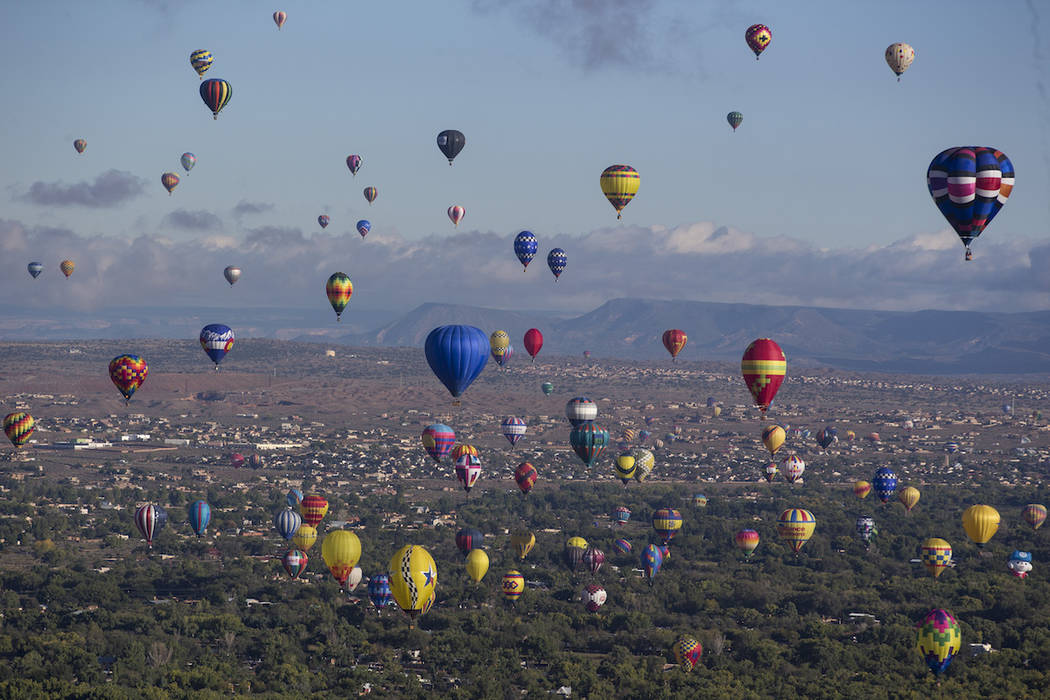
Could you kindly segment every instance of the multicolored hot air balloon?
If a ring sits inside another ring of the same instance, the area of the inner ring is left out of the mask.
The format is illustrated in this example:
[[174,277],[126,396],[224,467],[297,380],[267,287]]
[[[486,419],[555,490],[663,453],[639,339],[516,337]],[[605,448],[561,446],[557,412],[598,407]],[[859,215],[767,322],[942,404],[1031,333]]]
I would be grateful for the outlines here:
[[913,62],[915,55],[915,51],[910,45],[900,42],[889,45],[885,51],[885,59],[891,70],[896,74],[898,82],[900,82],[900,77],[908,68]]
[[337,316],[337,321],[341,321],[341,315],[351,298],[354,290],[353,285],[349,277],[344,272],[335,272],[328,279],[325,286],[326,294],[331,305]]
[[855,482],[852,488],[853,493],[860,499],[864,499],[868,496],[872,489],[871,483],[862,480]]
[[617,212],[617,219],[621,219],[622,211],[637,193],[640,183],[640,175],[635,169],[627,165],[618,164],[607,167],[602,173],[600,179],[601,190],[607,199]]
[[504,597],[511,602],[516,601],[525,592],[525,583],[524,576],[519,572],[515,570],[511,570],[504,574],[502,578],[502,589]]
[[815,529],[815,518],[811,512],[804,509],[792,508],[782,512],[777,521],[778,535],[791,546],[797,557],[800,550],[811,537]]
[[292,488],[286,495],[286,502],[289,507],[298,511],[299,508],[304,495],[300,489]]
[[733,111],[728,113],[726,118],[728,123],[732,128],[734,132],[743,121],[743,116],[741,112],[737,111]]
[[530,462],[524,462],[516,468],[514,475],[514,479],[519,488],[524,494],[528,494],[535,484],[538,476],[536,468]]
[[211,510],[209,504],[203,500],[197,500],[190,504],[188,508],[188,518],[191,528],[197,537],[202,537],[210,522],[211,516]]
[[975,505],[968,508],[964,513],[962,519],[967,536],[981,549],[986,544],[996,532],[1000,523],[1000,515],[993,507],[986,505]]
[[795,483],[800,481],[805,469],[805,463],[797,454],[791,454],[783,459],[780,465],[780,469],[789,483]]
[[758,532],[752,529],[744,529],[735,534],[735,542],[737,547],[744,552],[746,557],[750,557],[759,544],[760,540]]
[[782,350],[772,339],[761,338],[752,342],[746,349],[743,355],[741,366],[743,378],[757,405],[764,416],[786,376],[786,359]]
[[609,441],[609,433],[592,422],[588,422],[573,428],[570,434],[570,445],[586,467],[590,467],[601,455]]
[[450,167],[455,158],[462,150],[465,145],[465,137],[463,133],[457,130],[444,130],[439,133],[437,137],[437,144],[439,149],[448,160]]
[[838,441],[837,432],[836,428],[829,426],[818,431],[816,438],[817,443],[821,448],[826,450],[830,445]]
[[464,325],[445,325],[434,329],[428,334],[425,344],[425,356],[432,371],[445,386],[453,397],[459,397],[480,374],[487,363],[489,351],[488,340],[482,331],[476,327]]
[[67,279],[72,275],[75,268],[75,262],[67,259],[62,261],[59,266],[61,271]]
[[218,114],[228,103],[232,96],[232,88],[227,81],[220,79],[210,79],[202,82],[199,89],[200,95],[205,104],[213,112],[213,119],[217,119]]
[[146,541],[149,549],[152,549],[153,540],[155,536],[163,527],[163,523],[159,517],[162,510],[152,504],[146,504],[137,508],[135,515],[135,523],[139,531]]
[[877,526],[875,520],[871,517],[867,516],[857,517],[855,525],[855,530],[858,536],[864,541],[866,546],[870,545],[871,540],[878,534]]
[[631,510],[624,506],[617,506],[612,512],[612,519],[619,524],[623,524],[628,522],[632,513]]
[[462,554],[466,556],[474,549],[482,548],[484,538],[483,534],[478,530],[474,528],[463,528],[456,533],[455,540],[455,544]]
[[305,551],[295,549],[291,549],[282,556],[282,564],[291,579],[297,579],[306,570],[309,559]]
[[356,224],[356,229],[362,238],[365,238],[371,229],[371,223],[367,220],[359,220]]
[[633,549],[631,544],[628,540],[621,538],[617,538],[613,544],[615,549],[620,552],[625,554],[630,553]]
[[361,556],[361,543],[356,534],[348,530],[337,530],[327,534],[322,542],[322,557],[333,577],[339,583],[341,587],[345,588],[353,568],[355,567]]
[[702,655],[702,646],[700,642],[693,638],[688,636],[682,636],[676,642],[674,648],[674,652],[677,663],[688,673],[695,667]]
[[592,575],[596,574],[605,561],[605,553],[600,549],[593,546],[588,546],[583,553],[583,563]]
[[786,440],[786,432],[780,425],[772,425],[767,427],[763,430],[761,438],[763,443],[772,458]]
[[571,571],[577,571],[583,563],[583,556],[589,545],[585,539],[579,536],[575,536],[568,539],[566,543],[565,552],[566,562]]
[[115,357],[109,364],[109,373],[111,380],[123,396],[127,405],[134,394],[148,376],[148,365],[139,355],[125,354]]
[[528,554],[534,548],[536,540],[534,535],[531,531],[525,530],[518,530],[511,534],[510,544],[515,550],[519,559],[524,560]]
[[874,475],[871,482],[875,494],[882,503],[887,503],[893,496],[896,490],[898,483],[897,475],[889,467],[884,467],[877,470]]
[[27,265],[27,269],[29,273],[34,279],[38,277],[41,273],[44,267],[42,263],[34,261],[35,262],[31,262]]
[[641,567],[651,586],[656,575],[659,571],[663,562],[663,555],[660,549],[654,544],[649,544],[642,550],[641,559]]
[[162,186],[167,190],[170,196],[181,180],[178,175],[172,172],[166,172],[162,174],[161,179]]
[[1015,180],[1014,168],[1008,157],[1002,152],[990,147],[967,146],[946,149],[933,158],[929,166],[927,176],[928,189],[938,208],[960,238],[966,249],[965,260],[972,260],[971,244],[994,219],[1011,194]]
[[76,139],[73,143],[73,145],[78,154],[82,154],[86,150],[87,144],[86,139]]
[[328,512],[329,506],[328,500],[318,494],[312,494],[304,497],[300,504],[300,511],[303,522],[312,527],[316,528]]
[[593,613],[597,613],[607,600],[607,592],[602,586],[595,584],[591,584],[584,588],[581,594],[581,598],[585,605],[587,611]]
[[679,511],[673,508],[664,507],[657,510],[653,513],[652,520],[652,525],[654,530],[659,537],[662,544],[668,545],[678,532],[682,525],[682,517]]
[[346,157],[346,164],[352,175],[356,176],[356,174],[360,168],[362,163],[362,159],[359,155],[353,154]]
[[665,348],[671,356],[673,361],[676,361],[677,356],[687,343],[688,338],[685,332],[678,329],[671,329],[665,331],[662,336],[662,341]]
[[235,266],[227,266],[224,270],[224,277],[231,286],[237,282],[240,279],[242,272],[240,268]]
[[898,499],[904,506],[908,514],[920,500],[920,491],[914,487],[910,486],[901,490],[898,495]]
[[194,167],[197,161],[196,157],[193,153],[187,152],[180,157],[181,165],[188,174]]
[[318,533],[315,527],[301,523],[291,540],[296,547],[307,553],[317,540]]
[[369,578],[368,591],[369,598],[373,605],[379,610],[385,608],[393,599],[389,578],[387,574],[378,574]]
[[489,558],[486,552],[481,549],[472,549],[466,556],[465,567],[468,575],[477,585],[483,579],[489,568]]
[[772,483],[776,476],[779,472],[779,468],[775,462],[770,462],[765,465],[763,472],[763,475],[768,483]]
[[458,227],[458,223],[465,217],[465,210],[462,206],[454,205],[448,208],[447,213],[448,217],[456,227]]
[[566,416],[573,428],[585,423],[591,422],[597,418],[598,410],[596,403],[592,400],[586,397],[574,397],[567,402],[566,407]]
[[444,424],[436,423],[428,426],[422,431],[421,440],[426,451],[435,462],[440,463],[443,458],[449,454],[455,442],[455,434],[451,428]]
[[548,253],[547,262],[549,268],[557,281],[560,276],[566,267],[567,263],[567,256],[564,250],[560,248],[554,248]]
[[538,242],[536,237],[531,231],[521,231],[516,236],[513,242],[513,249],[516,256],[523,265],[523,271],[526,270],[528,265],[536,255],[538,248]]
[[940,676],[946,669],[954,656],[958,653],[961,647],[961,631],[958,623],[952,614],[943,609],[933,609],[917,625],[917,649],[923,656],[927,665],[936,676]]
[[201,78],[205,72],[209,69],[214,59],[210,51],[204,49],[193,51],[190,55],[190,61],[191,65]]
[[432,556],[424,547],[417,545],[406,545],[396,552],[389,562],[388,570],[390,574],[390,589],[395,601],[406,615],[414,622],[415,618],[429,610],[433,603],[436,595],[437,575],[436,565]]
[[1022,519],[1035,530],[1039,529],[1047,519],[1047,506],[1040,504],[1027,504],[1022,511]]
[[543,345],[543,335],[537,328],[531,328],[524,333],[523,343],[525,348],[533,361],[540,351]]
[[924,565],[935,579],[947,568],[952,567],[952,549],[950,544],[945,540],[938,538],[929,538],[923,542],[920,552],[920,557]]
[[480,458],[475,454],[465,453],[456,458],[455,463],[455,473],[457,478],[468,494],[480,476],[481,466]]
[[273,15],[273,19],[279,30],[282,28],[287,18],[287,13],[282,11],[276,11]]
[[653,471],[655,464],[655,456],[650,450],[640,447],[636,447],[629,452],[634,458],[634,478],[636,482],[643,483]]
[[5,434],[15,448],[19,448],[25,445],[35,430],[35,420],[29,413],[20,411],[10,413],[5,416],[3,420],[3,427]]
[[767,25],[761,24],[756,24],[749,27],[745,33],[745,39],[748,46],[754,53],[757,61],[760,55],[768,46],[771,42],[772,36],[771,30]]
[[[299,530],[302,524],[302,518],[300,514],[291,508],[285,508],[276,513],[274,519],[274,527],[278,534],[285,540],[291,540]],[[302,547],[307,550],[310,547]]]
[[1022,579],[1027,578],[1028,574],[1033,569],[1031,552],[1014,550],[1008,559],[1007,567],[1013,576]]
[[370,205],[374,202],[378,195],[378,191],[376,187],[370,186],[363,189],[363,195]]
[[199,340],[202,348],[215,365],[216,372],[220,363],[233,346],[235,339],[233,330],[224,324],[208,324],[200,331]]
[[318,216],[318,222],[322,229],[325,229],[329,225],[330,221],[330,216],[322,214]]

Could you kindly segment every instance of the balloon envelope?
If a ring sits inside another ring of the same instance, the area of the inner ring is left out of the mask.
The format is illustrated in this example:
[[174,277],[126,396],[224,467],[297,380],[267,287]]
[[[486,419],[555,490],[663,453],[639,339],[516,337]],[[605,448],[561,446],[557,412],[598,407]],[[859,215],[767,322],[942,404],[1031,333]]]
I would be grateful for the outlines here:
[[19,448],[26,444],[33,433],[35,429],[35,420],[29,413],[20,411],[10,413],[5,416],[3,420],[3,427],[5,434],[14,446],[14,447]]
[[1015,180],[1014,168],[1008,157],[1002,152],[990,147],[967,146],[946,149],[933,158],[929,166],[927,176],[928,190],[939,210],[955,231],[966,248],[969,260],[970,245],[994,219],[1011,194]]
[[131,398],[148,376],[148,367],[145,361],[139,356],[130,354],[125,354],[112,359],[109,365],[109,373],[111,380],[124,397],[127,403]]
[[567,265],[567,256],[564,250],[560,248],[554,248],[549,253],[547,257],[548,266],[551,271],[557,280]]
[[425,344],[425,356],[432,371],[445,386],[454,398],[460,396],[479,375],[487,363],[489,348],[488,341],[483,332],[476,327],[463,325],[447,325],[433,329],[427,337]]
[[225,278],[231,286],[237,282],[240,279],[242,272],[240,268],[235,266],[229,266],[224,269],[224,276]]
[[203,350],[215,364],[216,368],[228,352],[233,346],[235,339],[233,330],[224,324],[210,324],[201,329],[199,340]]
[[783,511],[777,521],[778,535],[789,544],[796,555],[804,545],[811,537],[815,529],[815,518],[809,510],[795,508]]
[[475,583],[479,583],[488,571],[489,565],[489,558],[486,552],[481,549],[473,549],[468,553],[465,564],[468,575]]
[[745,33],[745,39],[748,46],[754,53],[757,61],[762,52],[766,49],[771,42],[772,34],[770,29],[767,25],[761,24],[756,24],[750,26]]
[[521,231],[516,236],[513,243],[513,249],[516,256],[523,265],[523,271],[535,256],[538,249],[538,244],[536,236],[531,231]]
[[928,613],[917,625],[917,647],[931,671],[936,675],[941,675],[961,648],[961,631],[958,623],[952,614],[942,609],[935,609]]
[[202,536],[210,522],[211,514],[211,510],[209,504],[202,500],[197,500],[188,506],[188,518],[192,529],[198,537]]
[[1000,515],[993,507],[986,505],[975,505],[968,508],[963,515],[963,523],[967,536],[979,547],[983,547],[997,531],[1000,523]]
[[232,88],[227,81],[220,79],[210,79],[201,83],[199,90],[202,99],[208,108],[212,111],[214,119],[217,119],[218,114],[228,103],[232,96]]
[[331,275],[326,283],[326,294],[331,306],[337,315],[337,320],[340,320],[341,314],[345,309],[351,298],[354,290],[353,285],[349,277],[345,273],[337,272]]
[[782,350],[772,339],[761,338],[752,342],[744,352],[741,365],[742,376],[756,404],[764,415],[786,376],[786,359]]
[[951,566],[952,558],[952,548],[948,542],[939,538],[929,538],[922,544],[920,552],[922,562],[929,572],[936,578],[947,568]]
[[444,130],[437,135],[437,143],[438,147],[448,160],[450,167],[457,155],[461,152],[465,145],[465,137],[463,133],[457,130]]
[[638,191],[640,183],[640,175],[635,169],[627,165],[618,164],[607,167],[600,176],[600,185],[603,193],[616,211],[618,220],[622,217],[622,210],[631,201]]
[[327,534],[322,542],[322,556],[332,575],[341,585],[345,587],[352,570],[360,558],[361,552],[361,543],[356,534],[347,530],[337,530]]
[[430,609],[436,592],[437,576],[436,565],[432,556],[424,547],[417,545],[406,545],[396,552],[389,562],[390,586],[394,600],[412,620]]
[[455,434],[451,428],[443,424],[437,423],[428,426],[423,430],[421,438],[423,446],[432,459],[436,462],[440,462],[451,451],[455,441]]
[[31,262],[27,265],[27,269],[30,275],[35,279],[40,275],[43,270],[43,265],[38,262]]

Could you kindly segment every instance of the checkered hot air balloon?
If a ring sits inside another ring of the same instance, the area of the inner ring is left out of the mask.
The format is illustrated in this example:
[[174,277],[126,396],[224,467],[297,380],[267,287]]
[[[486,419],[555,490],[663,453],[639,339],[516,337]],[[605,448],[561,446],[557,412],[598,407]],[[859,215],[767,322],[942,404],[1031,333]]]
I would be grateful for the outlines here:
[[538,249],[538,242],[536,237],[531,231],[521,231],[516,236],[513,242],[513,249],[516,256],[523,265],[523,272],[535,256]]
[[874,475],[871,482],[872,487],[876,495],[882,503],[886,503],[891,500],[896,490],[898,483],[897,475],[889,467],[884,467],[877,470]]
[[691,671],[700,660],[702,653],[702,646],[700,642],[691,637],[683,636],[676,641],[674,649],[675,657],[679,665],[687,672]]
[[879,533],[874,518],[867,516],[857,517],[855,524],[855,530],[858,536],[864,541],[866,546],[870,544],[871,540]]
[[3,420],[3,426],[5,434],[14,446],[15,448],[19,448],[26,444],[33,433],[35,428],[35,420],[28,412],[13,412],[5,416]]
[[607,600],[607,592],[602,586],[595,584],[591,584],[584,588],[581,594],[582,599],[588,612],[595,613],[604,605]]
[[938,676],[944,672],[961,647],[961,631],[958,623],[952,614],[943,609],[933,609],[917,625],[917,647],[931,671]]
[[920,551],[920,557],[924,565],[933,577],[937,578],[945,569],[950,567],[952,562],[952,546],[946,541],[939,538],[929,538],[923,542]]
[[564,250],[560,248],[554,248],[549,253],[547,257],[547,263],[549,268],[557,281],[567,265],[567,256]]
[[139,355],[125,354],[115,357],[109,364],[109,373],[111,380],[123,396],[127,405],[134,394],[148,376],[148,367],[146,363]]

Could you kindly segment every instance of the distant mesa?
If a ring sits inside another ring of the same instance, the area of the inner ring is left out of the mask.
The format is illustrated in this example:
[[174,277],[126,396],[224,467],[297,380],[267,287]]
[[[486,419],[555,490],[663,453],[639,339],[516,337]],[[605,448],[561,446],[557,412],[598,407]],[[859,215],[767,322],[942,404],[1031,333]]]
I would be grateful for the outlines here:
[[302,404],[295,402],[294,402],[287,400],[282,400],[278,402],[278,405],[283,406],[295,406],[302,405]]
[[206,391],[204,392],[200,392],[195,395],[195,399],[202,401],[221,401],[225,399],[227,395],[223,392],[215,391]]

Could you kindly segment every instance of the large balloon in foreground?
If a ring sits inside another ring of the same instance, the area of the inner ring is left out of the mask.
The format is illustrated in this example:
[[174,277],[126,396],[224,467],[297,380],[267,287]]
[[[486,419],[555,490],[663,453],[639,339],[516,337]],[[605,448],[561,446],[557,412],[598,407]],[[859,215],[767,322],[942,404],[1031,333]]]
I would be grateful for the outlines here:
[[993,507],[986,505],[975,505],[968,508],[964,513],[962,519],[967,536],[981,549],[986,544],[996,532],[1000,523],[1000,515]]
[[745,39],[748,46],[754,52],[757,61],[760,55],[768,46],[771,42],[772,36],[771,30],[767,25],[761,24],[756,24],[749,27],[745,33]]
[[692,670],[699,661],[702,654],[702,644],[692,637],[684,636],[678,639],[675,644],[674,651],[676,660],[683,669],[688,672]]
[[87,144],[86,139],[76,139],[73,143],[73,145],[78,154],[82,154],[86,150]]
[[958,623],[952,614],[943,609],[933,609],[917,625],[917,648],[932,672],[938,676],[944,672],[961,647],[961,631]]
[[1015,180],[1014,168],[1008,157],[1002,152],[990,147],[967,146],[950,148],[940,153],[931,161],[927,174],[928,189],[941,213],[956,232],[966,249],[965,260],[972,259],[971,242],[978,238],[998,213],[1012,192]]
[[734,111],[729,113],[726,117],[727,121],[733,129],[734,133],[743,120],[742,112]]
[[480,582],[487,572],[489,567],[489,558],[486,552],[481,549],[472,549],[468,554],[466,559],[465,566],[468,575],[476,584]]
[[148,365],[139,355],[125,354],[115,357],[109,364],[109,373],[111,380],[118,389],[125,399],[127,405],[131,398],[148,376]]
[[929,538],[923,542],[920,552],[920,557],[924,565],[935,579],[947,568],[951,567],[952,557],[952,549],[950,544],[946,541],[940,538]]
[[677,356],[685,346],[688,339],[687,334],[678,329],[669,329],[664,332],[662,336],[662,341],[665,348],[671,356],[673,361],[676,361]]
[[365,238],[371,229],[371,225],[370,221],[366,220],[359,220],[356,224],[356,228],[361,237]]
[[896,75],[899,83],[901,76],[913,62],[915,55],[915,51],[909,44],[898,42],[888,46],[885,52],[885,59],[890,68]]
[[815,518],[809,510],[793,508],[783,511],[779,517],[777,523],[778,534],[792,549],[797,555],[806,542],[810,539],[815,529]]
[[331,275],[326,283],[326,294],[331,305],[337,316],[337,321],[341,321],[341,315],[351,298],[353,293],[353,285],[349,277],[345,273],[337,272]]
[[436,423],[428,426],[423,430],[421,438],[423,446],[427,452],[434,461],[439,463],[443,458],[449,454],[455,442],[455,433],[451,428],[444,424]]
[[786,359],[784,353],[776,342],[767,338],[761,338],[752,342],[744,352],[741,365],[742,376],[753,397],[754,401],[764,416],[786,376]]
[[219,367],[219,364],[234,344],[235,338],[233,330],[224,324],[210,324],[202,328],[199,337],[200,344],[207,355],[214,362],[216,371]]
[[1027,504],[1022,511],[1022,517],[1026,523],[1030,525],[1034,530],[1038,530],[1047,519],[1047,506],[1040,504]]
[[425,344],[425,356],[432,371],[454,397],[459,397],[479,375],[487,363],[489,351],[489,343],[484,333],[476,327],[464,325],[446,325],[434,329],[428,334]]
[[361,553],[361,543],[356,534],[347,530],[337,530],[327,534],[322,542],[322,556],[333,577],[345,588],[352,570],[359,560]]
[[567,263],[567,256],[564,250],[560,248],[554,248],[549,253],[547,257],[547,263],[549,268],[555,277],[556,282],[566,267]]
[[437,576],[436,565],[432,556],[424,547],[417,545],[406,545],[396,552],[389,562],[390,586],[394,600],[413,622],[420,615],[425,613],[432,606],[436,592]]
[[282,28],[287,18],[287,13],[283,11],[276,11],[273,15],[273,19],[279,30]]
[[202,99],[206,105],[213,112],[213,119],[217,119],[218,114],[228,103],[232,96],[232,88],[227,81],[220,79],[210,79],[201,83],[199,90]]
[[167,190],[170,196],[181,180],[178,175],[172,172],[167,172],[162,174],[161,179],[162,186]]
[[12,443],[15,448],[20,448],[28,441],[35,429],[35,420],[28,412],[14,412],[6,415],[3,420],[3,427],[5,434]]
[[618,164],[607,167],[602,173],[600,179],[600,185],[604,195],[617,212],[617,219],[621,218],[624,207],[631,201],[638,191],[640,183],[640,175],[635,169],[627,165]]
[[31,262],[27,265],[27,269],[29,273],[34,279],[38,277],[41,273],[43,271],[43,267],[42,263],[33,261],[35,262]]
[[444,130],[437,135],[437,144],[439,148],[448,160],[450,167],[455,158],[462,150],[465,145],[465,137],[463,133],[457,130]]
[[240,268],[235,266],[227,266],[224,270],[223,274],[228,283],[232,286],[234,284],[240,279],[242,272]]
[[60,264],[60,270],[66,278],[69,278],[72,274],[75,268],[75,264],[72,260],[63,260]]
[[180,157],[180,162],[185,171],[188,173],[193,169],[197,161],[196,157],[193,153],[187,152]]

